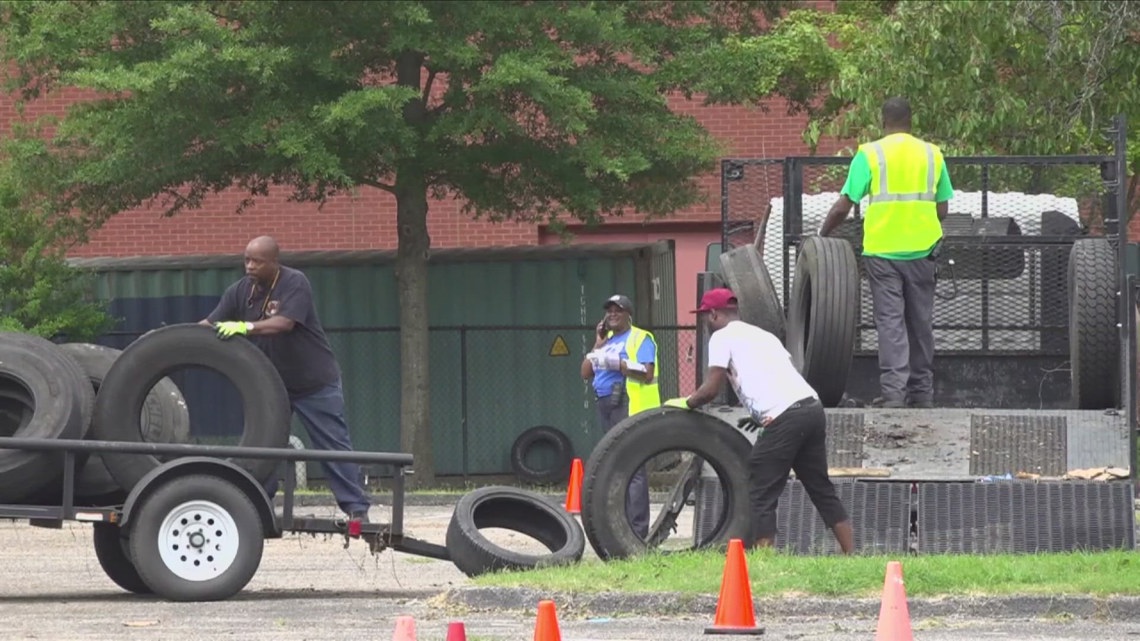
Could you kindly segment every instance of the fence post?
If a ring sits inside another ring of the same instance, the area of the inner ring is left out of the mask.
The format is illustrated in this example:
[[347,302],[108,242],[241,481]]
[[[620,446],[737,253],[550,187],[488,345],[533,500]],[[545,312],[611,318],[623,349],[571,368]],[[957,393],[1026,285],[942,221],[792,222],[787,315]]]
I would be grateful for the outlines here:
[[461,374],[460,387],[461,419],[462,465],[463,480],[466,484],[469,474],[469,455],[468,422],[467,349],[467,327],[462,325],[459,329],[460,369]]

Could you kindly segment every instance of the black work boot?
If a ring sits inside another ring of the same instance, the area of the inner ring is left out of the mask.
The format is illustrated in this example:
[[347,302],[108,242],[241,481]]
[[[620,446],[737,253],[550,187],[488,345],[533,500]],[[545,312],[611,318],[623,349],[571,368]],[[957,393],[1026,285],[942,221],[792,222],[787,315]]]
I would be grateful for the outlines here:
[[918,399],[908,398],[906,405],[911,408],[922,409],[933,409],[933,401],[930,399]]
[[905,401],[899,400],[887,399],[882,397],[878,397],[872,400],[871,407],[875,408],[898,409],[906,407]]

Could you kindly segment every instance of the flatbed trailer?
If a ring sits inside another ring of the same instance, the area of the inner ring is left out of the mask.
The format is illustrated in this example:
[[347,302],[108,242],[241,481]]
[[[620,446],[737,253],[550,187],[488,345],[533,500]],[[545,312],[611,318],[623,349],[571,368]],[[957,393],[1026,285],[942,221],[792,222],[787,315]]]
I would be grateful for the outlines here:
[[[0,437],[0,449],[60,453],[63,467],[61,498],[56,504],[0,504],[0,519],[25,521],[36,527],[59,528],[67,521],[93,523],[96,556],[108,577],[121,587],[134,593],[151,593],[174,601],[208,601],[225,599],[241,591],[253,577],[260,563],[265,539],[281,538],[286,533],[340,535],[367,543],[373,554],[387,549],[443,560],[451,560],[446,547],[409,537],[404,532],[405,478],[412,473],[413,456],[405,453],[353,452],[184,444]],[[231,459],[269,459],[286,463],[332,461],[392,467],[391,521],[374,523],[355,520],[295,516],[295,466],[286,464],[282,514],[278,513],[262,484]],[[76,502],[74,487],[77,467],[88,455],[104,453],[151,455],[168,459],[132,487],[121,504],[85,506]]]

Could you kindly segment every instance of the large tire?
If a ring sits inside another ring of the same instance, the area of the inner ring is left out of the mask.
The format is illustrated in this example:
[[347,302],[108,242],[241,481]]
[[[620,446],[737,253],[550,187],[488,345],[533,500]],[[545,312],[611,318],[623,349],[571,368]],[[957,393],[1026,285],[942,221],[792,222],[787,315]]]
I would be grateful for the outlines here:
[[[140,420],[142,441],[158,443],[183,443],[189,441],[190,431],[189,413],[180,390],[170,378],[162,378],[146,397]],[[93,391],[97,393],[105,376],[122,351],[101,345],[78,343],[67,343],[59,346],[79,364],[90,384]],[[96,498],[122,493],[122,489],[115,481],[98,455],[91,455],[77,478],[76,491],[79,498]]]
[[129,549],[135,568],[145,584],[159,596],[174,601],[214,601],[228,598],[241,591],[253,577],[260,563],[264,546],[264,531],[258,511],[248,496],[231,482],[216,476],[194,475],[169,480],[155,489],[138,506],[129,527]]
[[[32,413],[30,420],[20,422],[11,436],[22,438],[49,439],[63,438],[78,439],[83,437],[87,429],[84,412],[87,384],[79,372],[78,366],[50,342],[34,336],[0,331],[0,386],[10,390],[18,390],[16,398],[29,400]],[[0,450],[0,503],[16,503],[38,495],[63,476],[63,453],[55,453],[9,450]]]
[[[469,577],[499,570],[513,570],[572,564],[580,560],[585,548],[585,540],[580,526],[563,508],[537,493],[506,486],[491,486],[475,490],[461,497],[457,503],[446,534],[446,546],[453,563]],[[502,528],[522,533],[539,541],[549,550],[550,554],[529,554],[508,550],[491,542],[478,531],[483,528]]]
[[139,575],[130,558],[128,550],[128,540],[123,538],[121,529],[116,525],[108,523],[94,523],[93,540],[96,557],[105,573],[115,584],[127,591],[137,594],[151,594],[152,590],[148,587]]
[[785,317],[769,272],[760,254],[753,245],[748,245],[733,249],[719,256],[724,281],[737,297],[741,317],[744,321],[757,326],[775,335],[783,342],[785,335]]
[[[551,426],[534,426],[521,433],[514,442],[511,449],[511,466],[516,477],[522,482],[537,485],[566,482],[572,465],[574,453],[572,443],[565,433]],[[544,443],[554,448],[554,464],[544,469],[533,468],[527,462],[527,455],[532,448]]]
[[647,545],[630,527],[624,509],[629,482],[636,470],[653,457],[664,452],[681,450],[691,452],[712,466],[720,478],[724,492],[725,518],[710,533],[700,547],[721,545],[733,538],[748,540],[751,526],[748,490],[749,472],[747,460],[751,445],[742,434],[727,424],[703,413],[666,408],[643,411],[620,422],[602,437],[586,464],[583,484],[581,517],[586,536],[598,556],[604,560],[624,558],[647,551]]
[[34,414],[34,402],[28,393],[24,390],[16,387],[12,383],[13,387],[0,387],[0,437],[11,437],[18,431],[28,425]]
[[1068,274],[1069,304],[1069,336],[1072,404],[1075,408],[1085,410],[1114,408],[1118,406],[1120,395],[1120,339],[1117,326],[1117,256],[1110,242],[1103,238],[1076,239],[1071,249]]
[[858,266],[850,243],[842,239],[811,236],[805,238],[796,263],[789,304],[787,347],[797,368],[818,394],[824,406],[838,406],[843,399],[853,359],[861,293]]
[[[149,390],[170,372],[180,368],[198,366],[212,369],[227,377],[237,388],[243,402],[244,429],[240,446],[279,448],[287,447],[290,428],[291,410],[284,384],[266,355],[245,338],[236,337],[223,341],[217,338],[212,328],[196,324],[177,324],[150,331],[129,345],[119,356],[104,377],[96,403],[91,435],[96,439],[139,442],[141,438],[140,418]],[[161,464],[154,456],[105,453],[102,458],[109,472],[123,490],[129,492],[143,476]],[[269,459],[233,461],[261,482],[266,482],[274,473],[277,462]]]

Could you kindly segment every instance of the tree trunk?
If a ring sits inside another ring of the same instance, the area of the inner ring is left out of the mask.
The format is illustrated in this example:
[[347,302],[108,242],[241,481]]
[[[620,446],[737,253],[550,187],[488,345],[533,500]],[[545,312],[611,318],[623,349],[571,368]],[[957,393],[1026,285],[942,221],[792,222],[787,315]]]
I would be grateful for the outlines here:
[[[401,449],[414,457],[414,473],[408,481],[411,487],[429,487],[435,484],[435,473],[430,418],[428,283],[428,263],[430,240],[427,225],[428,200],[425,172],[413,159],[397,163],[396,185],[398,244],[396,268],[400,320],[401,388]],[[419,88],[423,54],[406,50],[397,56],[397,85]],[[422,128],[426,115],[426,107],[422,100],[410,100],[403,108],[404,121],[418,129]]]
[[401,450],[414,456],[414,475],[408,479],[412,487],[428,487],[434,484],[435,476],[432,441],[430,427],[430,408],[428,288],[428,260],[430,241],[427,226],[428,203],[425,190],[409,191],[397,194],[398,249],[396,265],[400,326],[400,359],[401,401],[400,406]]

